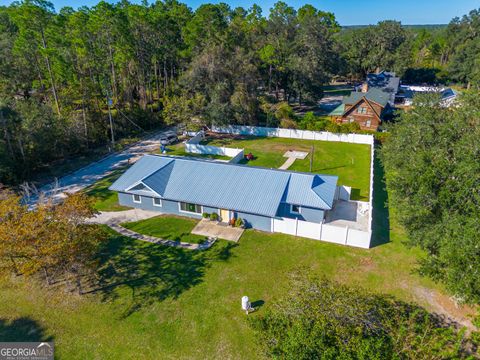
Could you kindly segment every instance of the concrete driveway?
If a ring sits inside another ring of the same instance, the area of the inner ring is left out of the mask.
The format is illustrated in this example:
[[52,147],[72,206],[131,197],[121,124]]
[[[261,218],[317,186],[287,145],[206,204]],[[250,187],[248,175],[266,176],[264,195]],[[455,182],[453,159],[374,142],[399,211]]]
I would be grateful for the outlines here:
[[[74,193],[84,189],[109,174],[114,170],[125,165],[133,163],[140,158],[144,154],[158,150],[160,146],[160,137],[167,131],[172,129],[166,129],[142,140],[119,152],[114,153],[103,158],[74,172],[62,177],[56,182],[51,183],[39,188],[39,193],[42,193],[50,197],[55,189],[55,194],[53,194],[53,200],[59,200],[65,197],[64,192]],[[33,205],[38,201],[38,196],[33,196],[26,200],[28,204]]]

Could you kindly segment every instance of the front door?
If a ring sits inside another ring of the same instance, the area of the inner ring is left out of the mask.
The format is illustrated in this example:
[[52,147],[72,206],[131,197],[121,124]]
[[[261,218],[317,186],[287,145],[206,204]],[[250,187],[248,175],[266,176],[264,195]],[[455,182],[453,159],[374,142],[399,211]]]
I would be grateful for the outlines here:
[[221,222],[228,223],[230,219],[229,218],[229,210],[224,209],[220,209],[220,214]]

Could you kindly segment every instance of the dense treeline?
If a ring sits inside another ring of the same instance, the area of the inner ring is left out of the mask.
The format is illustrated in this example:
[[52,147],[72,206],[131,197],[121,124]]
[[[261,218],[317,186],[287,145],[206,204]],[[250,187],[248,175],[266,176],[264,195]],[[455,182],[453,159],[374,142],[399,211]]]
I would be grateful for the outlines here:
[[25,0],[0,9],[0,182],[15,183],[28,179],[40,169],[56,160],[90,152],[94,148],[111,144],[109,109],[113,120],[114,135],[117,139],[168,124],[200,125],[205,123],[278,124],[279,118],[270,116],[277,102],[301,103],[315,101],[322,97],[322,87],[334,78],[361,79],[368,71],[391,68],[412,81],[430,82],[449,81],[476,86],[480,83],[478,56],[480,52],[478,10],[461,19],[456,19],[445,29],[418,30],[402,28],[400,23],[388,21],[364,28],[342,30],[332,14],[306,5],[297,10],[282,2],[276,3],[265,18],[259,6],[232,9],[226,4],[206,4],[193,11],[184,4],[173,0],[138,5],[123,1],[116,4],[100,2],[92,8],[82,7],[77,10],[67,7],[55,12],[52,4],[44,0]]
[[403,113],[395,124],[390,127],[391,134],[385,142],[381,151],[382,159],[385,166],[387,183],[389,188],[389,201],[395,208],[400,221],[407,231],[409,244],[423,248],[429,254],[421,263],[421,272],[440,282],[461,301],[480,304],[480,149],[479,145],[480,133],[480,103],[476,94],[470,94],[463,97],[461,107],[449,109],[440,106],[434,97],[418,98],[414,111]]

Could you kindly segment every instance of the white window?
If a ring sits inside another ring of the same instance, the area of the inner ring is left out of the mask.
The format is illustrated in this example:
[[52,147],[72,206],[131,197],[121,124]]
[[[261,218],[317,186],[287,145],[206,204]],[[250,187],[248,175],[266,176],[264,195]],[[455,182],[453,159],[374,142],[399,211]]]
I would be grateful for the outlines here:
[[365,107],[359,107],[357,111],[359,114],[366,114],[367,112],[367,108]]
[[180,202],[179,205],[179,211],[182,212],[188,213],[201,214],[202,212],[202,206],[190,203]]
[[141,203],[141,197],[142,196],[135,194],[133,196],[133,202],[136,203]]
[[153,205],[159,207],[163,206],[162,205],[162,200],[159,198],[153,198]]
[[292,205],[294,204],[290,205],[290,212],[294,214],[300,214],[301,212],[301,207],[297,205]]
[[371,126],[371,120],[367,120],[366,122],[366,126],[369,127]]

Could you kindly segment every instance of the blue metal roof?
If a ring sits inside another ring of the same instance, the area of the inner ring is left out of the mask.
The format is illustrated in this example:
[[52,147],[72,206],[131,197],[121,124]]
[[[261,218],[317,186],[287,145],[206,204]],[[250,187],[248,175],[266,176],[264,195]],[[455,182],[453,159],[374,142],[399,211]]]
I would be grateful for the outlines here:
[[135,185],[141,183],[163,198],[177,201],[188,202],[206,206],[275,217],[281,201],[297,205],[323,209],[331,209],[336,188],[337,177],[333,176],[299,173],[256,167],[252,167],[220,162],[151,155],[146,155],[125,172],[109,189],[116,191],[137,193]]
[[290,204],[314,207],[315,208],[328,209],[332,208],[338,178],[335,176],[319,175],[315,175],[300,173],[291,173],[290,180],[282,201]]

